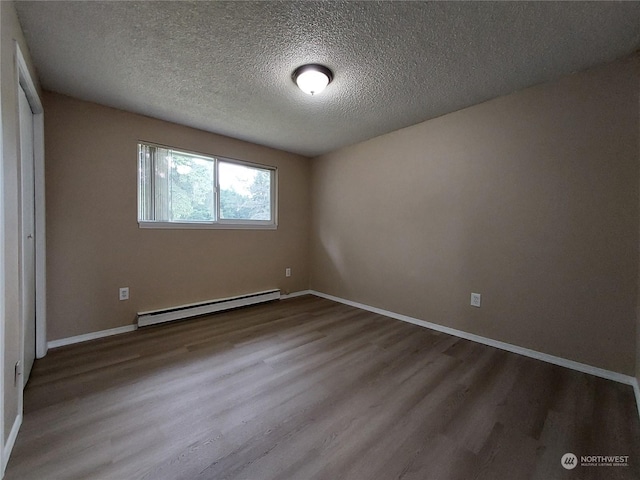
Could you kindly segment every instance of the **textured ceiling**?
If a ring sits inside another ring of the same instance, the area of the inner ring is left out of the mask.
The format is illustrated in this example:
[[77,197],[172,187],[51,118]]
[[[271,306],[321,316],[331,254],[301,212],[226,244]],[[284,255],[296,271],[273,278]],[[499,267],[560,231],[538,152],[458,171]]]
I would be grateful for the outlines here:
[[[16,2],[16,6],[43,88],[71,96],[306,155],[314,156],[369,138],[632,53],[640,46],[640,3],[557,2],[291,2]],[[293,70],[304,63],[323,63],[333,70],[335,79],[323,93],[313,98],[299,91],[290,78]]]

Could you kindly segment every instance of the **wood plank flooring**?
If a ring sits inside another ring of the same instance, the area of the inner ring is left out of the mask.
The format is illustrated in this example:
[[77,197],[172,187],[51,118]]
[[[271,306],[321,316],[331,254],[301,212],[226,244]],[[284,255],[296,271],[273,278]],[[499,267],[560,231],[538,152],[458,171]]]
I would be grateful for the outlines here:
[[[281,480],[461,479],[467,480],[640,479],[640,425],[631,387],[530,359],[312,296],[305,296],[157,327],[53,350],[35,365],[25,393],[25,418],[6,472],[6,480],[51,479],[175,480],[216,479]],[[580,455],[629,455],[628,467],[579,467],[565,471],[559,460],[568,451]]]

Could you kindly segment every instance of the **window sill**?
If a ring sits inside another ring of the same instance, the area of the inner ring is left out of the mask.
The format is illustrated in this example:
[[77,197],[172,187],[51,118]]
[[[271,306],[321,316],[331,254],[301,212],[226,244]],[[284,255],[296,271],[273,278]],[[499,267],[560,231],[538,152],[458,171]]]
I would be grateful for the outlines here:
[[267,223],[245,223],[223,222],[218,223],[182,222],[166,222],[144,221],[138,221],[139,228],[144,229],[199,229],[248,230],[277,230],[277,224]]

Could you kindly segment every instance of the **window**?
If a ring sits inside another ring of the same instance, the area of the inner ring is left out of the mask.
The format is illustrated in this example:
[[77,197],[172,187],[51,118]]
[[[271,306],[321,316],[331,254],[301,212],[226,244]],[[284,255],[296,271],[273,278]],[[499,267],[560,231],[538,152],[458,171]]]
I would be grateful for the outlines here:
[[146,143],[138,143],[138,220],[141,227],[172,228],[276,228],[276,172],[275,168],[177,150],[172,148]]

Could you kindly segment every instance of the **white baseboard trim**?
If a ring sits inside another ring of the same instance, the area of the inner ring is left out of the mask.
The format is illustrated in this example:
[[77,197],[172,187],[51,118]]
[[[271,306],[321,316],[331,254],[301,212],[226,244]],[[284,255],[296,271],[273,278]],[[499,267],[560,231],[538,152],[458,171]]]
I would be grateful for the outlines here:
[[[311,290],[311,294],[327,299],[410,323],[493,347],[532,358],[600,377],[636,387],[637,379],[631,376],[570,360],[522,347],[444,326],[359,303]],[[636,400],[640,394],[636,389]]]
[[302,290],[304,291],[299,291],[281,295],[279,299],[286,299],[293,298],[305,295],[308,295],[314,293],[310,290]]
[[48,348],[55,348],[101,338],[105,337],[133,331],[137,329],[137,325],[128,325],[126,326],[120,327],[99,331],[66,338],[50,341],[47,344]]
[[2,453],[2,476],[3,476],[10,457],[12,451],[16,441],[18,433],[22,423],[23,418],[23,414],[21,412],[16,418],[13,425],[5,444],[4,449]]

